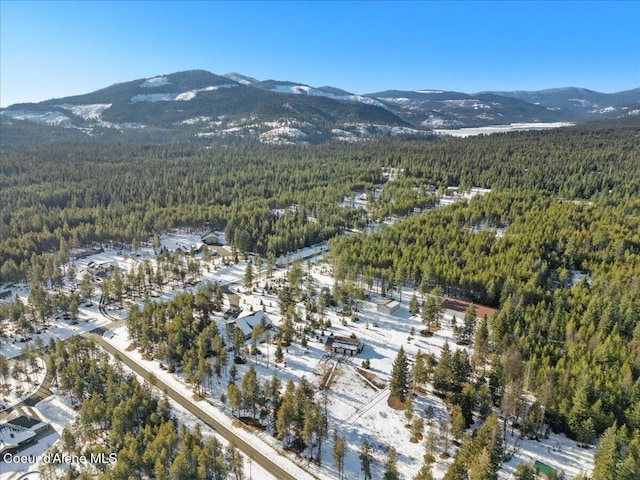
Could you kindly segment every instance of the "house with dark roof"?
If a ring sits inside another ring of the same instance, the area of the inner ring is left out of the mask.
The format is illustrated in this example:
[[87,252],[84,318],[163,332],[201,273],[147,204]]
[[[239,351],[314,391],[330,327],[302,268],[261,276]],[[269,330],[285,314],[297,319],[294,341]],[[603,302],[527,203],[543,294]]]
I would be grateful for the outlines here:
[[325,349],[335,354],[353,356],[363,351],[364,345],[360,340],[355,337],[329,336],[325,344]]
[[34,412],[29,415],[19,411],[13,411],[0,425],[0,454],[7,453],[16,453],[32,445],[37,442],[39,438],[49,433],[52,428],[50,424],[42,419]]

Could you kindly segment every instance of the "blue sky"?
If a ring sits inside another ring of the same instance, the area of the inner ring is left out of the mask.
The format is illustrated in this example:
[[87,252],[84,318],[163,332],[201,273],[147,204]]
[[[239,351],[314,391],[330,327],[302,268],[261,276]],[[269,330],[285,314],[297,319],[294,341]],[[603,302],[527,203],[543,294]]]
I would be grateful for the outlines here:
[[579,1],[472,1],[352,2],[270,1],[258,2],[86,1],[48,2],[0,0],[0,105],[48,99],[89,92],[119,82],[197,68],[220,74],[235,71],[260,79],[292,80],[314,86],[331,85],[361,94],[390,89],[445,89],[471,93],[486,90],[533,90],[574,85],[608,93],[640,87],[640,0],[616,2]]

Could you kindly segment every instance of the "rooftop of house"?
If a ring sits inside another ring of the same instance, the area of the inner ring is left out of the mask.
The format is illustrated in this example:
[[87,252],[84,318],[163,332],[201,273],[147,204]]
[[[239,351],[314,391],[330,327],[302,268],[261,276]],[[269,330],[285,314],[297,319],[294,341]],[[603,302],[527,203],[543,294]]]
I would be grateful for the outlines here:
[[382,301],[377,305],[383,305],[392,306],[400,303],[395,300],[391,299],[387,299]]
[[261,309],[257,311],[253,312],[245,311],[247,312],[242,312],[236,320],[236,324],[239,329],[246,335],[250,335],[255,327],[260,324],[263,318],[268,328],[272,328],[273,324],[271,320]]

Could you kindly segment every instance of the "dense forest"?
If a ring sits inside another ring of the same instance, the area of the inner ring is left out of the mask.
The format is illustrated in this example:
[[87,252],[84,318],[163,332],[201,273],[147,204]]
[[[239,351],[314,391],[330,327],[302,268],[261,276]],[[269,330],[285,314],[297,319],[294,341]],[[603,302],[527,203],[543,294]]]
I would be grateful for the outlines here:
[[[569,199],[587,199],[600,195],[621,199],[640,195],[640,165],[637,126],[626,121],[616,125],[583,126],[548,132],[527,132],[432,142],[374,142],[354,145],[332,144],[317,146],[257,146],[212,149],[189,144],[157,146],[119,145],[71,145],[22,148],[3,147],[0,153],[0,279],[10,282],[25,277],[40,254],[90,242],[123,241],[146,241],[153,233],[179,226],[226,228],[227,240],[242,250],[279,254],[330,238],[347,228],[357,228],[388,213],[404,214],[416,207],[429,207],[434,200],[426,192],[454,185],[464,188],[475,186],[497,190],[540,191]],[[392,196],[381,198],[372,219],[366,219],[360,209],[339,207],[343,198],[372,190],[383,183],[382,166],[403,169],[403,179]]]

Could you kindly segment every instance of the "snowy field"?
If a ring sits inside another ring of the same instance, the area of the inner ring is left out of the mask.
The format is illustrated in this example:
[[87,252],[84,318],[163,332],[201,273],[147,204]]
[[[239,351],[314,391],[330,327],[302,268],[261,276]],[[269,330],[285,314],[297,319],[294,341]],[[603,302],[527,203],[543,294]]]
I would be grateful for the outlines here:
[[471,136],[475,136],[487,134],[511,132],[516,131],[543,130],[571,126],[575,124],[563,122],[555,122],[551,123],[514,123],[507,125],[494,125],[482,127],[453,129],[437,129],[432,132],[439,135],[445,135],[465,138]]

